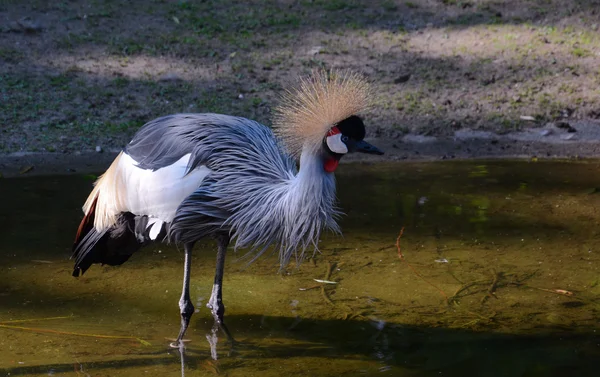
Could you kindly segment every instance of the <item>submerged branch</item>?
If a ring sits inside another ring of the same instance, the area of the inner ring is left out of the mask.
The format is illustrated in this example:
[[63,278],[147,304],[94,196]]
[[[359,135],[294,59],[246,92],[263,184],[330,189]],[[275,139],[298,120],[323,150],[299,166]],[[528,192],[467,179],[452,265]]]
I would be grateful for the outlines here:
[[[325,275],[323,279],[321,280],[328,281],[329,281],[332,271],[335,266],[335,262],[333,265],[329,262],[327,262],[327,267]],[[321,293],[324,299],[327,303],[331,305],[335,305],[328,295],[325,289],[325,284],[321,284]]]
[[10,325],[0,324],[0,328],[4,328],[18,330],[28,331],[42,333],[48,333],[62,335],[80,336],[107,339],[133,340],[137,341],[144,345],[148,346],[152,344],[142,339],[136,337],[122,336],[103,335],[95,334],[91,334],[71,332],[54,330],[48,329],[34,328],[19,326],[14,326]]
[[55,317],[38,318],[28,319],[22,319],[16,320],[0,321],[1,325],[5,324],[14,323],[33,322],[38,321],[53,320],[64,319],[73,318],[73,316],[59,316]]
[[493,270],[492,268],[493,275],[492,284],[491,282],[490,286],[487,291],[486,295],[483,296],[481,300],[481,304],[483,305],[488,298],[491,297],[497,298],[495,295],[495,291],[497,287],[498,283],[499,280],[502,275],[502,273],[497,273],[494,268]]

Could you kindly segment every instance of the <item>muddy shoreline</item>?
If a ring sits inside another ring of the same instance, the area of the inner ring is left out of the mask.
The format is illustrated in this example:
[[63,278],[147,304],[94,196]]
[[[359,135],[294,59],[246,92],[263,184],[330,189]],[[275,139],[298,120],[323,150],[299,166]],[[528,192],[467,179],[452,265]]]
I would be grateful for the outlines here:
[[[598,136],[583,132],[579,134],[587,137],[566,139],[563,134],[556,132],[549,136],[542,129],[525,132],[500,135],[470,131],[457,132],[453,137],[436,137],[416,135],[405,135],[401,137],[385,138],[368,138],[368,140],[387,152],[382,156],[374,156],[359,154],[348,155],[342,161],[343,163],[358,162],[370,163],[384,161],[425,161],[479,159],[591,159],[600,157],[600,131]],[[106,169],[120,150],[113,148],[102,152],[88,151],[73,153],[44,153],[22,152],[0,155],[0,174],[5,178],[20,176],[47,175],[62,175],[100,173]],[[593,127],[600,129],[597,125]]]

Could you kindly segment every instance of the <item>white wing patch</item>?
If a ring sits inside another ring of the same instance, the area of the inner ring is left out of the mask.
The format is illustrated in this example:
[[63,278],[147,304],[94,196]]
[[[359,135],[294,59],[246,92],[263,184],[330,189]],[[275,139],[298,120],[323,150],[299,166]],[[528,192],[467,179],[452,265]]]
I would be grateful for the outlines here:
[[161,230],[163,225],[164,225],[164,222],[158,219],[154,218],[150,218],[148,225],[146,229],[150,228],[149,237],[152,240],[156,240],[157,237]]
[[197,167],[186,175],[190,154],[185,155],[173,164],[154,171],[139,168],[136,161],[130,156],[122,152],[113,163],[105,175],[98,180],[95,188],[84,206],[84,213],[88,212],[92,201],[98,194],[98,203],[96,208],[95,227],[100,231],[114,225],[117,215],[122,212],[130,212],[136,215],[145,215],[158,220],[149,220],[148,227],[152,226],[150,233],[156,238],[164,222],[171,222],[180,203],[198,188],[211,170],[205,166]]
[[[211,170],[204,166],[198,167],[186,175],[190,154],[185,155],[173,164],[154,171],[139,168],[136,161],[128,155],[123,153],[120,164],[125,192],[122,198],[122,204],[125,210],[137,215],[146,215],[167,222],[171,222],[180,203],[199,187],[201,183]],[[157,225],[159,230],[162,225],[156,224],[152,227],[152,232]]]

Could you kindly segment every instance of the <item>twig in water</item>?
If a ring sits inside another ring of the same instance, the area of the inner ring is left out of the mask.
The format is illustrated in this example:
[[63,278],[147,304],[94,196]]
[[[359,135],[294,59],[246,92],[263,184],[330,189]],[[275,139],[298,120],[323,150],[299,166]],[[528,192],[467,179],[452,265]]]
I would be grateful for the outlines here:
[[334,284],[332,285],[338,284],[338,282],[326,280],[318,279],[312,279],[316,282],[326,284]]
[[322,284],[319,284],[311,286],[304,288],[299,288],[300,291],[307,291],[313,289],[321,288],[322,286]]
[[547,290],[549,289],[538,288],[538,289],[552,293],[561,294],[559,295],[573,296],[574,294],[573,292],[561,289],[555,289]]
[[443,290],[438,287],[424,278],[423,276],[419,274],[416,270],[404,257],[401,251],[400,242],[400,240],[402,236],[404,231],[404,227],[402,227],[396,241],[396,245],[397,251],[399,258],[405,262],[413,272],[414,274],[433,287],[437,289],[444,298],[447,304],[448,302],[449,304],[449,299],[448,297]]
[[502,274],[503,273],[498,273],[493,269],[492,268],[493,276],[494,276],[491,284],[486,293],[487,294],[483,296],[481,300],[481,304],[484,304],[486,300],[490,297],[498,298],[495,295],[495,291],[499,280]]
[[142,339],[134,337],[122,336],[101,335],[70,332],[47,329],[33,328],[19,326],[15,326],[0,324],[0,328],[4,328],[11,329],[29,331],[43,333],[48,333],[62,335],[80,336],[98,338],[110,339],[133,340],[138,341],[144,345],[151,345],[150,343]]
[[396,246],[393,244],[389,245],[387,245],[379,248],[379,249],[376,250],[378,251],[383,251],[385,250],[394,248]]
[[513,285],[529,288],[555,294],[569,296],[574,296],[573,292],[561,289],[549,289],[536,287],[520,283],[510,283]]
[[[528,287],[537,289],[539,288],[528,286],[521,282],[528,279],[535,274],[535,272],[530,274],[525,275],[516,282],[508,281],[510,282],[502,282],[503,279],[516,275],[513,273],[497,273],[492,268],[493,278],[490,284],[488,279],[478,280],[467,283],[458,288],[456,292],[449,299],[449,303],[459,304],[457,302],[461,293],[470,289],[471,287],[479,285],[489,285],[488,289],[480,289],[469,293],[470,295],[485,292],[485,296],[481,300],[481,304],[485,303],[488,297],[498,298],[495,295],[495,291],[499,288],[509,286]],[[549,290],[552,293],[563,294],[561,293]]]
[[40,318],[28,319],[11,320],[5,321],[0,321],[0,324],[18,323],[27,322],[41,321],[50,320],[64,319],[73,318],[73,316],[59,316],[55,317]]
[[[322,280],[328,281],[330,278],[332,271],[335,266],[335,264],[332,265],[330,262],[327,262],[327,268],[326,273],[323,279]],[[321,293],[326,302],[330,304],[331,305],[335,305],[331,299],[329,297],[325,289],[325,284],[321,284]]]
[[324,288],[326,286],[322,285],[324,286],[321,286],[321,293],[324,299],[327,303],[331,305],[335,305],[328,295]]
[[480,282],[472,282],[465,284],[458,288],[454,295],[449,298],[448,303],[456,303],[459,294],[475,285],[480,284],[482,283]]

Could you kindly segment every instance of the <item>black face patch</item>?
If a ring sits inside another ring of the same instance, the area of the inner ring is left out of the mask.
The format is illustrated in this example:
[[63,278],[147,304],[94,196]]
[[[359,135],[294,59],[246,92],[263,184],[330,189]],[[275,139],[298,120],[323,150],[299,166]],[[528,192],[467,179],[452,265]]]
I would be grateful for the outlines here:
[[363,121],[357,116],[353,115],[339,122],[337,125],[338,128],[343,135],[348,137],[356,141],[360,141],[364,139],[365,135],[365,127]]

